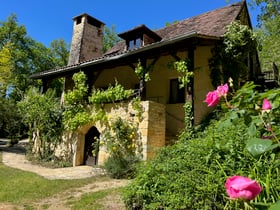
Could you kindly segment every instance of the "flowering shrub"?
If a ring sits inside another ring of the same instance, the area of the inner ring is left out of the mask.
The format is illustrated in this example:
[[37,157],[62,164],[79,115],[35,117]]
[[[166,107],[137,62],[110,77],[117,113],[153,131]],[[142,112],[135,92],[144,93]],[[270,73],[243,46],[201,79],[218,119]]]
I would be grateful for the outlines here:
[[[258,97],[262,96],[253,91],[256,86],[252,83],[247,83],[241,90],[237,91],[233,98],[231,102],[228,102],[227,97],[229,88],[227,84],[218,86],[216,90],[208,93],[204,102],[208,103],[208,107],[211,106],[216,106],[219,102],[221,98],[225,98],[225,104],[224,108],[228,110],[225,111],[229,111],[229,119],[226,120],[224,126],[229,126],[233,123],[235,123],[237,118],[241,116],[245,116],[249,127],[249,135],[251,138],[247,143],[247,148],[252,155],[256,156],[260,155],[265,152],[272,150],[280,146],[277,136],[273,130],[272,125],[273,123],[271,113],[272,106],[270,101],[266,98]],[[249,97],[245,95],[247,89],[252,91],[246,94],[251,94],[256,98],[251,98],[248,102],[251,104],[244,104],[248,101],[244,101]],[[258,103],[261,98],[263,100],[262,105],[260,110]],[[267,141],[262,140],[268,136],[271,136],[271,140]],[[215,91],[215,97],[212,96]]]
[[138,134],[136,125],[134,123],[127,120],[123,120],[120,116],[115,120],[111,120],[110,125],[105,131],[102,138],[101,137],[100,145],[105,145],[108,151],[110,156],[108,158],[105,162],[104,166],[107,171],[111,177],[116,178],[133,178],[135,173],[137,164],[140,160],[139,151],[136,150],[141,148]]
[[[229,118],[224,121],[226,123],[222,126],[230,126],[238,121],[235,119],[243,116],[247,122],[249,127],[248,132],[249,138],[246,143],[246,149],[250,152],[252,156],[259,158],[266,153],[270,153],[280,146],[278,138],[272,127],[274,118],[271,116],[272,110],[272,103],[266,98],[267,94],[259,94],[254,91],[255,85],[252,83],[247,83],[243,88],[235,93],[231,102],[227,101],[228,88],[227,84],[225,85],[218,86],[215,92],[217,92],[218,98],[216,103],[211,103],[209,97],[209,93],[213,93],[213,91],[208,93],[204,102],[208,103],[208,106],[216,106],[223,96],[225,100],[225,109],[227,109]],[[233,176],[227,179],[225,186],[230,199],[238,199],[245,202],[252,200],[261,192],[262,188],[257,182],[246,177],[238,176]],[[247,91],[251,93],[250,101],[246,101],[249,97],[244,95]],[[262,100],[261,110],[258,103],[261,98]],[[250,205],[244,202],[244,206],[250,209]],[[250,104],[246,104],[246,102],[250,102]]]
[[[219,119],[213,119],[201,130],[197,128],[193,130],[194,135],[187,135],[181,134],[179,139],[174,145],[162,148],[153,160],[143,164],[134,180],[124,189],[123,196],[127,209],[180,209],[227,210],[249,209],[260,210],[278,210],[277,206],[280,195],[280,160],[279,147],[261,146],[263,142],[273,146],[278,144],[271,132],[264,126],[271,127],[276,137],[280,135],[280,89],[276,89],[262,93],[256,93],[254,83],[247,83],[233,94],[230,84],[225,98],[225,91],[218,95],[223,112],[219,115]],[[253,200],[247,201],[240,199],[229,199],[225,186],[226,180],[235,175],[241,176],[255,181],[262,187],[262,191]],[[265,98],[271,103],[271,109],[266,111],[262,110],[262,105]]]

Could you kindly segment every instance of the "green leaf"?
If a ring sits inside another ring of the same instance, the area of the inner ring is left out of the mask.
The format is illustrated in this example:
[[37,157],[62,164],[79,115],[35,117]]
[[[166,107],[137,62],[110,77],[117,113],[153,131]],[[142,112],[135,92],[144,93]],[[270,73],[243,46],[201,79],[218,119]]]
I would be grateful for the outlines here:
[[218,131],[222,131],[222,130],[231,126],[232,126],[232,122],[231,119],[228,119],[222,122],[218,125]]
[[249,152],[254,156],[257,156],[265,152],[270,151],[280,146],[279,144],[276,144],[272,145],[273,142],[270,140],[266,140],[258,138],[251,138],[247,143],[246,147]]
[[248,130],[248,134],[250,137],[254,137],[256,135],[257,131],[255,124],[251,123],[251,125],[250,125]]
[[269,209],[267,210],[279,210],[280,208],[280,201],[277,201],[275,204],[271,205]]
[[233,112],[230,113],[229,118],[232,120],[238,119],[239,117],[237,113],[233,111]]

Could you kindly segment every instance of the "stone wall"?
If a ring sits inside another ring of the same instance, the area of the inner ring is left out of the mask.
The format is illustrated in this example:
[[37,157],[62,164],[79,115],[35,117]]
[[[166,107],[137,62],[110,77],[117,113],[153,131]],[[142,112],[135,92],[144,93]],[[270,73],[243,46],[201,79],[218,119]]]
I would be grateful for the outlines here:
[[[138,112],[132,108],[132,103],[124,103],[106,104],[103,108],[106,112],[108,117],[112,120],[115,118],[120,117],[123,119],[128,120],[134,123],[138,128],[138,133],[139,141],[141,141],[142,153],[143,160],[147,160],[153,158],[156,151],[161,147],[165,146],[165,136],[166,124],[165,105],[150,101],[142,101],[141,105],[143,109],[143,112],[140,118],[137,116]],[[63,141],[56,151],[56,156],[60,157],[72,154],[73,162],[73,166],[82,165],[84,161],[84,154],[85,136],[90,128],[94,126],[97,128],[100,133],[100,137],[102,138],[102,133],[106,129],[106,125],[101,122],[93,124],[89,124],[81,127],[80,129],[73,133],[65,133],[63,137]],[[109,154],[108,153],[105,146],[100,146],[98,156],[98,165],[103,165]]]

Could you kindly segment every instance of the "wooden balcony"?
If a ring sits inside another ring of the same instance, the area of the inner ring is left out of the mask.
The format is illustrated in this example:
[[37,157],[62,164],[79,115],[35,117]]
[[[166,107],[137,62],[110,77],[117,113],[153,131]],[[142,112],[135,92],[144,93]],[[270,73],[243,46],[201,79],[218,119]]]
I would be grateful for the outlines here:
[[265,88],[263,89],[271,89],[279,87],[279,71],[277,65],[273,62],[272,70],[268,70],[261,72],[263,73],[258,76],[259,83]]

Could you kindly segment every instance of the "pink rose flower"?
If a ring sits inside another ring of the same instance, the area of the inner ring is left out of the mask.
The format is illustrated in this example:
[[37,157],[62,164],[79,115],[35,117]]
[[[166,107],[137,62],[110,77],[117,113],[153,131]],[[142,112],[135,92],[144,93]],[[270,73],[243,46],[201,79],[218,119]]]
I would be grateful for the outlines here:
[[229,194],[230,199],[243,199],[247,201],[251,200],[258,196],[258,194],[262,191],[262,187],[254,180],[252,180],[246,177],[240,176],[231,176],[233,177],[229,177],[226,181],[225,186],[228,196]]
[[217,91],[216,90],[214,91],[208,92],[208,93],[205,100],[203,101],[207,103],[208,103],[208,107],[212,106],[216,106],[218,103],[220,99]]
[[227,94],[229,89],[228,84],[224,84],[226,85],[222,85],[217,87],[217,91],[220,97],[223,96],[225,97]]
[[272,107],[270,102],[265,98],[263,101],[262,110],[270,110]]

